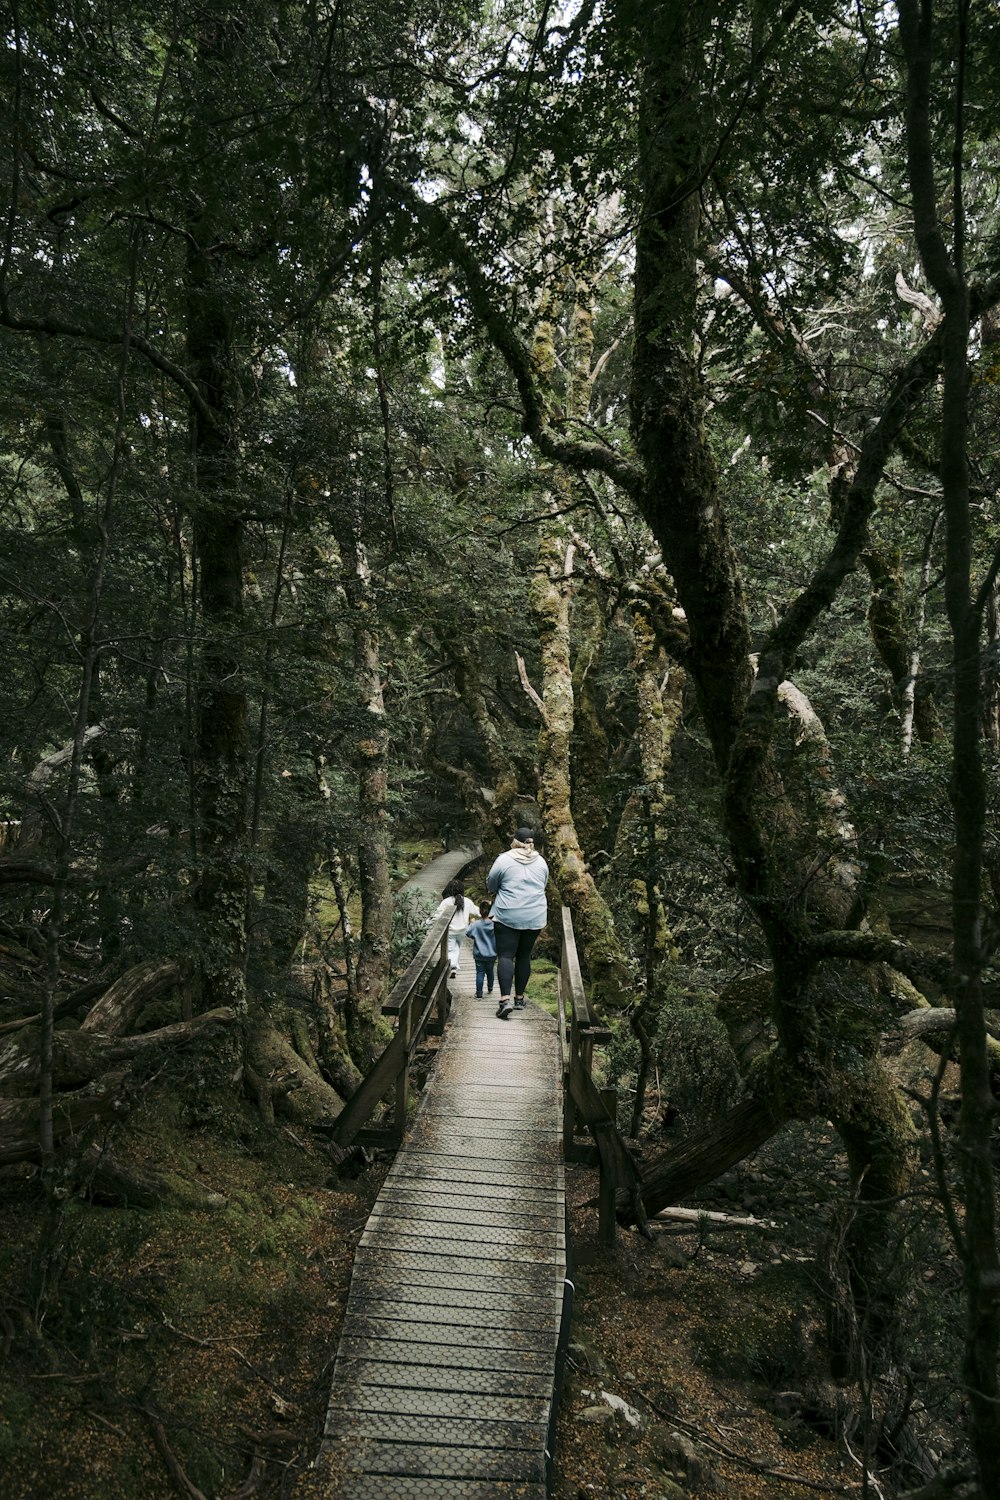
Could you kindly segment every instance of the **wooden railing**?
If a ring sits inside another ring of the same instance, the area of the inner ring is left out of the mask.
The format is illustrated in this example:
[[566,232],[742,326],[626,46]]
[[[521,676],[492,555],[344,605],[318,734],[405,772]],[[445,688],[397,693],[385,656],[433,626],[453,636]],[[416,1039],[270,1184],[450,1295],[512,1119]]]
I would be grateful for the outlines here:
[[[599,1089],[593,1078],[593,1047],[609,1042],[613,1034],[591,1015],[582,978],[570,909],[561,907],[561,949],[558,987],[559,1027],[564,1089],[563,1151],[566,1161],[596,1161],[599,1166],[599,1238],[603,1244],[614,1244],[618,1195],[628,1200],[641,1231],[649,1233],[641,1198],[639,1172],[616,1124],[617,1101],[615,1089]],[[594,1145],[576,1141],[577,1133],[587,1128],[593,1136]]]
[[[614,1243],[617,1207],[627,1203],[641,1230],[648,1232],[641,1199],[639,1172],[616,1124],[616,1090],[599,1088],[593,1077],[594,1048],[610,1041],[612,1033],[591,1014],[580,969],[570,909],[561,907],[561,949],[558,986],[559,1032],[564,1098],[563,1139],[565,1160],[590,1162],[600,1167],[599,1206],[599,1237],[604,1244]],[[332,1126],[333,1144],[342,1151],[354,1143],[399,1146],[405,1132],[409,1100],[409,1072],[414,1055],[424,1036],[443,1033],[450,1007],[447,943],[450,913],[444,913],[429,929],[420,948],[382,1007],[384,1014],[397,1016],[396,1032]],[[378,1106],[394,1090],[392,1124],[375,1129],[365,1127]],[[591,1132],[593,1144],[576,1139],[585,1131]]]
[[[381,1008],[384,1014],[398,1017],[395,1034],[337,1118],[331,1132],[335,1145],[343,1149],[354,1143],[399,1146],[405,1129],[409,1102],[409,1070],[415,1051],[425,1036],[442,1034],[451,1004],[448,988],[449,964],[447,949],[448,929],[452,913],[446,912],[433,922],[419,950]],[[364,1129],[379,1103],[395,1089],[393,1125],[377,1129]]]

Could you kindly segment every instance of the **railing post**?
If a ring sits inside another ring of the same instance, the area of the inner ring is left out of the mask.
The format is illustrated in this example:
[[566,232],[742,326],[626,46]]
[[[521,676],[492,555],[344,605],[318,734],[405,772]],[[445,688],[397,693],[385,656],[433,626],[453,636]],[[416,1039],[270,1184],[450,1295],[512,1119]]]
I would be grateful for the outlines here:
[[564,1104],[564,1150],[567,1160],[581,1159],[573,1141],[578,1120],[586,1124],[596,1145],[599,1168],[599,1239],[603,1245],[614,1245],[616,1234],[618,1193],[628,1188],[634,1170],[617,1128],[617,1094],[613,1088],[598,1088],[593,1079],[593,1055],[595,1045],[610,1041],[611,1033],[591,1016],[577,955],[570,911],[564,907],[561,912],[561,941],[559,989],[560,1037],[569,1031],[569,1058],[565,1069],[566,1093]]
[[593,1073],[593,1040],[588,1033],[584,1032],[579,1035],[578,1045],[581,1058],[587,1077],[592,1079]]
[[399,1016],[398,1027],[403,1036],[403,1049],[399,1073],[397,1079],[394,1117],[396,1133],[402,1139],[406,1127],[408,1110],[410,1047],[412,1036],[414,991],[408,997]]
[[[451,998],[447,975],[448,971],[446,967],[444,978],[440,982],[436,999],[436,1017],[439,1030],[439,1034],[443,1035],[451,1006]],[[448,944],[448,930],[447,926],[442,935],[440,951],[440,961],[446,964],[448,956],[447,950]]]
[[576,1108],[572,1095],[570,1084],[570,1072],[572,1055],[567,1034],[565,988],[560,954],[560,966],[557,983],[560,1037],[560,1056],[562,1060],[563,1086],[563,1146],[564,1158],[568,1161],[572,1159],[572,1150],[574,1143],[576,1120]]

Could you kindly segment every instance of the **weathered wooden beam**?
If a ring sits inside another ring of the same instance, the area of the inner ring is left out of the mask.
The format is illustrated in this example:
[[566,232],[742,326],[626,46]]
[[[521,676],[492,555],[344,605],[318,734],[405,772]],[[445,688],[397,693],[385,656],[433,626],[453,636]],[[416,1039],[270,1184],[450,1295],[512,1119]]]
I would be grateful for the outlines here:
[[581,1027],[589,1027],[592,1022],[579,964],[571,911],[567,906],[561,906],[562,932],[562,953],[561,970],[564,971],[569,992],[571,1020]]
[[446,911],[431,925],[421,946],[403,974],[394,986],[382,1009],[384,1014],[398,1015],[409,998],[418,987],[435,950],[441,948],[450,920],[450,914]]
[[[440,948],[447,927],[446,914],[432,927],[430,936],[437,935],[433,944],[426,940],[417,956],[424,953],[423,968],[411,978],[412,963],[393,991],[395,997],[399,991],[400,1017],[397,1031],[334,1123],[331,1133],[336,1145],[343,1147],[349,1145],[394,1084],[400,1085],[396,1108],[396,1129],[401,1139],[405,1123],[406,1073],[414,1051],[425,1029],[436,998],[436,986],[447,971],[447,958],[438,958],[429,973],[425,972],[428,959],[437,944]],[[424,994],[418,984],[423,978],[429,992]]]

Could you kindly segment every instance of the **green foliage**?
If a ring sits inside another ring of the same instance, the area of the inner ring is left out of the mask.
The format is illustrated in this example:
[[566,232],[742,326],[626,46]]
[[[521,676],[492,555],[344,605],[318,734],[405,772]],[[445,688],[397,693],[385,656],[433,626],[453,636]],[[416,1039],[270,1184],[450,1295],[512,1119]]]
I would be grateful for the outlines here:
[[660,1007],[653,1047],[660,1071],[661,1089],[691,1128],[709,1123],[730,1108],[739,1091],[739,1077],[734,1057],[724,1028],[716,1015],[713,993],[697,989],[669,988]]

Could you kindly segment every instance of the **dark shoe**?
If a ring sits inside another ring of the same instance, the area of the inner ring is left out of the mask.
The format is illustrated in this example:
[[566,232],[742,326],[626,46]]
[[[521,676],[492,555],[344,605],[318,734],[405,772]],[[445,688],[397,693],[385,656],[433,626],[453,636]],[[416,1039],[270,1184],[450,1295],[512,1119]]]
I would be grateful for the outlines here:
[[477,1000],[483,998],[483,994],[481,991],[477,991],[475,997]]
[[503,997],[496,1013],[497,1017],[501,1019],[508,1020],[514,1009],[514,1004],[510,997]]
[[526,997],[523,996],[514,998],[514,1007],[517,1009],[524,1009],[526,1005]]

